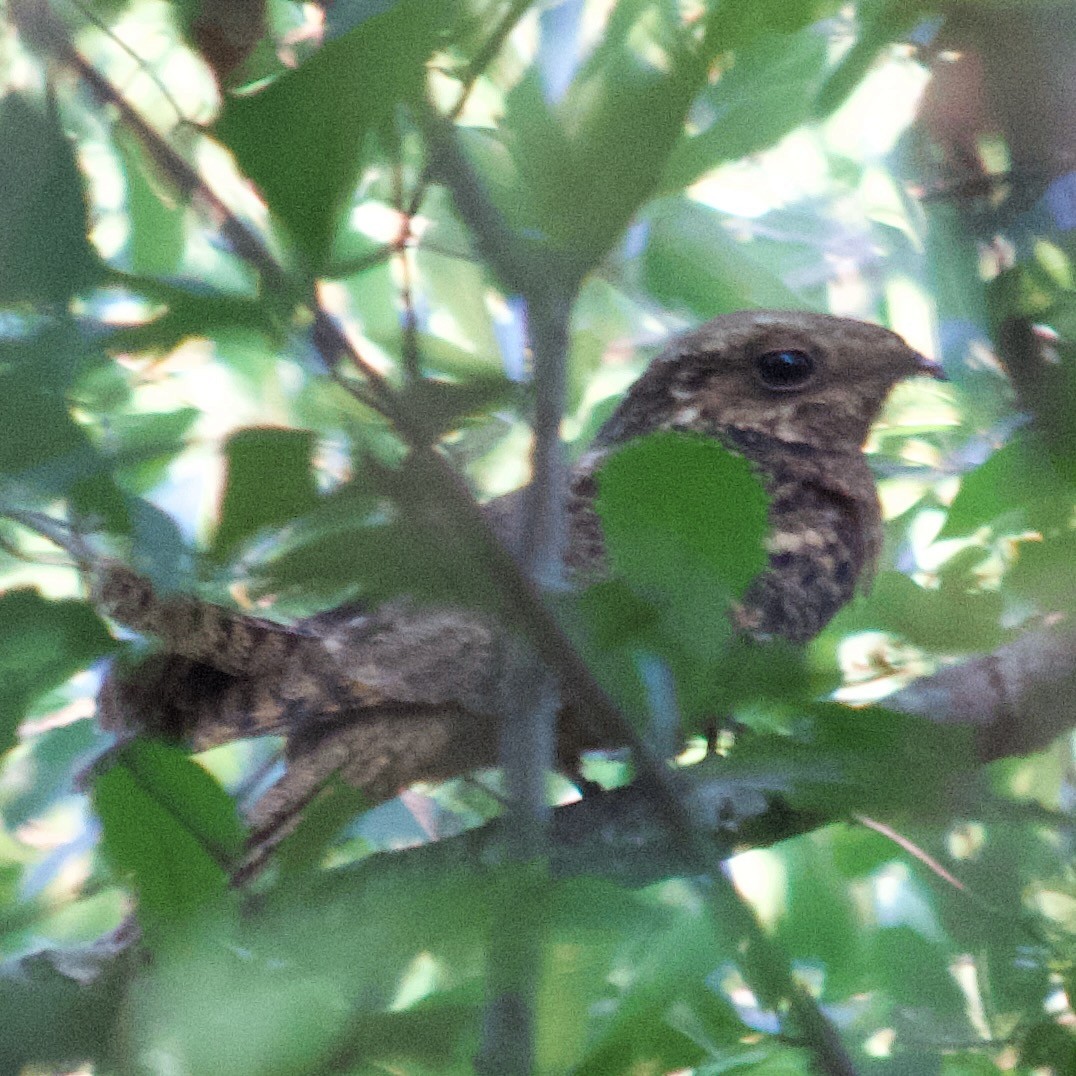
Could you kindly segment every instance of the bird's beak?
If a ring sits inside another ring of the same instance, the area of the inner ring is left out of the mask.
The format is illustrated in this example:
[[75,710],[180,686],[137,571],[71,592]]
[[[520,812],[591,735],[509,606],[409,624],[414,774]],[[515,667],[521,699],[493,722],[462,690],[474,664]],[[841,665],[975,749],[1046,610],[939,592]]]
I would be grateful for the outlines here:
[[918,372],[932,377],[937,380],[944,381],[948,381],[948,378],[940,362],[929,358],[916,351],[914,358],[915,364]]

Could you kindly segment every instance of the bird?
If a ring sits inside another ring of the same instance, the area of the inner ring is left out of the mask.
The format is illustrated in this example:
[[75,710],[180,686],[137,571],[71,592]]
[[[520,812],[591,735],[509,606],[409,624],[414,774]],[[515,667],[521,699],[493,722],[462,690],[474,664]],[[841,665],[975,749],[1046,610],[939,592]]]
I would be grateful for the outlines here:
[[[761,310],[726,314],[673,339],[629,389],[570,475],[564,560],[568,578],[580,587],[609,575],[597,499],[602,464],[619,446],[656,431],[672,431],[712,438],[753,465],[769,496],[767,565],[730,612],[736,628],[753,640],[804,644],[817,635],[871,574],[882,543],[881,513],[874,479],[863,450],[871,426],[895,384],[914,375],[944,376],[941,368],[884,326],[813,312]],[[403,598],[378,607],[316,617],[288,627],[185,597],[160,598],[131,570],[115,566],[100,579],[96,594],[102,610],[128,627],[164,638],[166,650],[134,673],[108,677],[98,707],[113,728],[130,726],[129,716],[205,747],[241,736],[284,732],[316,754],[325,742],[315,730],[351,724],[349,753],[367,756],[357,782],[391,795],[399,785],[492,763],[496,757],[496,727],[485,701],[496,697],[499,627],[484,614],[463,609],[431,609]],[[493,530],[506,537],[520,494],[518,490],[484,506]],[[334,765],[342,765],[339,745],[322,751]]]
[[862,449],[892,387],[906,378],[921,374],[944,380],[942,366],[909,346],[898,334],[872,323],[814,312],[761,310],[722,315],[675,339],[645,370],[601,429],[572,476],[566,561],[577,576],[594,579],[604,573],[604,543],[596,510],[597,478],[608,454],[630,440],[664,429],[714,438],[752,463],[769,496],[767,566],[751,586],[733,617],[738,627],[758,640],[781,638],[800,645],[815,637],[872,574],[882,543],[881,513],[874,478]]

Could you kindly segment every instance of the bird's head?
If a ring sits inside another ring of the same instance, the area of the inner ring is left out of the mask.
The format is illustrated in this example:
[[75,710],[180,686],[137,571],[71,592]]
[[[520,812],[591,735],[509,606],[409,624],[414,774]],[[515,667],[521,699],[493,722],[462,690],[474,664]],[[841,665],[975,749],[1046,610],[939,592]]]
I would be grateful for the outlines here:
[[858,452],[889,391],[901,380],[919,373],[942,377],[940,366],[909,347],[897,334],[873,324],[827,315],[795,311],[754,311],[723,315],[676,339],[650,366],[600,432],[594,447],[601,448],[660,429],[679,429],[714,435],[731,428],[755,432],[781,441],[837,452]]

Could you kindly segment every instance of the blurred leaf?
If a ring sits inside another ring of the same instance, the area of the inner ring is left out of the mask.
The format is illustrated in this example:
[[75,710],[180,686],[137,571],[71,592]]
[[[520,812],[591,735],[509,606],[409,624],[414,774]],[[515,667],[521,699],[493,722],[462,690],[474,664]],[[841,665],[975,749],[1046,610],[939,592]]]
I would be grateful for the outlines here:
[[510,399],[516,387],[499,373],[486,371],[485,376],[459,382],[447,381],[424,377],[407,385],[399,397],[400,403],[407,412],[423,422],[424,428],[431,436],[436,437],[458,428],[469,417],[486,412]]
[[14,829],[43,814],[58,798],[71,793],[72,776],[79,766],[89,761],[90,757],[104,746],[106,735],[97,729],[93,720],[84,718],[42,732],[31,739],[27,756],[19,760],[19,766],[28,776],[27,783],[3,803],[3,815],[7,826]]
[[88,222],[84,188],[73,150],[60,125],[54,102],[33,103],[25,96],[12,92],[0,101],[0,157],[5,163],[0,183],[0,302],[66,303],[73,295],[94,283],[101,274],[101,266],[87,238]]
[[812,109],[815,119],[821,119],[833,112],[848,98],[869,71],[878,56],[886,46],[911,29],[923,13],[925,5],[918,0],[861,0],[856,10],[862,28],[856,41],[840,60],[815,97]]
[[1001,1076],[1004,1071],[1000,1068],[989,1058],[981,1054],[963,1053],[945,1055],[941,1060],[939,1076]]
[[77,951],[46,950],[0,965],[0,1009],[4,1014],[4,1033],[0,1037],[0,1072],[19,1073],[42,1067],[69,1072],[91,1060],[104,1063],[114,1050],[116,1029],[125,995],[127,968],[107,946],[97,952],[92,949]]
[[1076,1038],[1071,1029],[1065,1029],[1054,1022],[1045,1020],[1036,1024],[1028,1031],[1021,1046],[1020,1059],[1023,1065],[1049,1067],[1059,1074],[1076,1072]]
[[361,165],[364,141],[393,106],[421,87],[423,65],[439,33],[451,17],[451,8],[441,0],[399,0],[390,10],[366,19],[346,34],[328,42],[314,56],[261,91],[245,97],[229,97],[213,131],[233,151],[241,168],[263,193],[271,211],[286,225],[313,273],[321,269],[329,255],[337,226],[354,190]]
[[860,598],[837,613],[831,626],[836,634],[843,635],[866,630],[879,630],[893,633],[926,650],[947,654],[990,650],[1007,640],[1012,632],[1002,627],[1002,614],[1006,604],[1003,594],[997,590],[977,589],[969,579],[944,579],[940,588],[922,588],[899,571],[879,572],[872,583],[869,599]]
[[264,528],[280,527],[312,509],[318,501],[312,458],[316,440],[312,431],[263,427],[253,427],[237,431],[228,440],[224,449],[227,462],[227,474],[220,512],[220,521],[212,545],[213,556],[226,556],[245,540]]
[[666,192],[679,191],[725,161],[736,160],[769,147],[808,118],[813,97],[825,72],[828,42],[816,27],[809,27],[792,36],[766,33],[735,52],[735,61],[716,83],[704,90],[695,103],[702,130],[680,139],[667,163],[662,185]]
[[16,729],[30,703],[38,696],[60,685],[94,661],[114,651],[118,646],[92,608],[86,603],[72,600],[49,601],[33,589],[11,590],[0,596],[0,751],[6,751],[14,741]]
[[706,1052],[677,1026],[674,1015],[685,998],[704,1002],[709,1031],[731,1045],[748,1031],[730,1004],[707,989],[706,978],[721,961],[721,949],[707,922],[702,917],[686,919],[650,936],[633,958],[629,982],[614,999],[615,1008],[606,1003],[602,1008],[612,1013],[597,1021],[597,1036],[593,1036],[583,1060],[573,1071],[581,1076],[599,1076],[606,1073],[638,1071],[644,1064],[656,1071],[666,1072],[696,1065],[706,1057]]
[[703,762],[702,766],[715,765],[714,781],[734,787],[752,787],[769,794],[776,793],[795,809],[833,819],[856,813],[884,817],[903,812],[920,819],[947,817],[956,809],[972,810],[982,793],[971,734],[968,728],[938,725],[926,719],[885,711],[881,706],[856,711],[833,703],[799,703],[798,716],[792,735],[741,735],[734,752],[717,763]]
[[1051,535],[1040,541],[1025,541],[1018,544],[1016,561],[1005,577],[1006,593],[1033,600],[1040,610],[1051,612],[1076,609],[1076,580],[1072,575],[1071,569],[1076,560],[1076,532],[1069,530],[1057,535]]
[[1045,450],[1032,431],[1017,435],[979,467],[962,478],[960,489],[950,506],[939,539],[967,533],[994,522],[1007,513],[1019,510],[1028,511],[1031,525],[1044,521],[1065,522],[1071,513],[1074,493],[1056,475]]
[[398,467],[388,468],[367,457],[358,476],[348,485],[320,500],[312,511],[296,522],[267,565],[267,577],[275,586],[296,587],[337,598],[358,593],[371,604],[404,594],[420,602],[446,602],[503,611],[499,587],[490,577],[488,557],[482,540],[442,508],[443,489],[438,478],[429,474],[413,456]]
[[629,0],[614,7],[605,31],[559,102],[549,103],[535,68],[527,71],[506,97],[502,142],[469,138],[492,194],[521,236],[531,237],[567,255],[574,270],[582,276],[606,254],[643,203],[654,193],[696,91],[706,82],[708,64],[692,41],[676,3]]
[[113,755],[110,767],[93,781],[93,806],[103,826],[103,845],[110,860],[119,871],[129,874],[139,899],[139,921],[147,936],[158,942],[181,936],[193,917],[219,902],[227,895],[229,872],[242,850],[245,835],[230,798],[211,776],[180,749],[158,741],[140,739],[129,741]]
[[127,412],[108,416],[106,442],[108,455],[116,467],[125,488],[141,493],[163,480],[172,461],[184,449],[186,435],[201,413],[196,408],[184,407],[173,411],[142,413]]
[[330,843],[336,838],[347,823],[369,806],[366,795],[360,790],[337,778],[322,786],[303,811],[299,823],[280,843],[274,851],[274,861],[278,869],[286,873],[296,874],[314,867],[319,863]]
[[71,418],[66,394],[77,373],[97,358],[70,321],[44,324],[33,336],[0,340],[0,484],[9,497],[53,499],[68,496],[79,510],[102,518],[111,529],[124,530],[128,522],[124,497],[111,479],[106,461],[91,443],[84,429]]
[[665,704],[650,696],[645,673],[666,669],[675,682],[676,705],[688,719],[710,714],[727,696],[723,687],[733,635],[728,616],[731,600],[740,595],[767,562],[761,542],[766,529],[767,498],[750,464],[712,440],[671,433],[660,433],[636,440],[610,455],[599,473],[597,507],[615,579],[592,586],[583,594],[560,603],[562,614],[577,642],[620,705],[640,723]]
[[130,500],[131,530],[131,546],[130,563],[132,568],[151,583],[158,598],[192,588],[194,577],[192,557],[176,522],[169,515],[141,498]]
[[779,848],[780,859],[786,874],[784,911],[776,923],[775,938],[791,959],[821,967],[824,975],[822,1000],[834,1002],[848,997],[864,988],[864,946],[868,939],[846,883],[833,869],[826,842],[808,836],[782,842]]
[[266,301],[240,296],[216,294],[201,294],[178,287],[158,288],[144,278],[125,276],[122,281],[135,293],[144,291],[147,297],[166,303],[166,309],[140,324],[110,328],[102,338],[102,346],[113,352],[168,352],[190,337],[213,338],[226,331],[245,329],[264,334],[275,333],[275,311]]
[[870,959],[876,980],[898,1006],[927,1011],[936,1020],[964,1022],[965,998],[950,971],[950,956],[942,946],[908,926],[880,928],[870,939]]
[[643,265],[646,285],[658,300],[674,307],[685,307],[698,317],[707,319],[716,315],[749,308],[802,309],[807,304],[772,272],[753,260],[746,245],[737,241],[723,225],[717,213],[696,203],[678,199],[668,199],[654,207]]
[[130,227],[128,246],[129,267],[133,273],[153,277],[167,277],[175,274],[182,261],[185,247],[185,225],[186,207],[182,204],[168,204],[160,191],[168,189],[167,181],[161,179],[158,190],[157,178],[153,173],[151,160],[132,134],[120,125],[113,130],[114,143],[121,161],[126,183],[126,204]]

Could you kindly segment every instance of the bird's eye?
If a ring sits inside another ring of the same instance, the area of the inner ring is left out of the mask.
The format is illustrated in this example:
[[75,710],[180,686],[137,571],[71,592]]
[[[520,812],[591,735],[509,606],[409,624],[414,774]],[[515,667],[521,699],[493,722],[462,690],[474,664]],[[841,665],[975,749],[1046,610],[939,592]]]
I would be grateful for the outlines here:
[[755,370],[762,384],[770,389],[780,391],[795,390],[801,388],[812,376],[815,366],[814,360],[808,352],[799,349],[788,348],[768,351],[755,358]]

